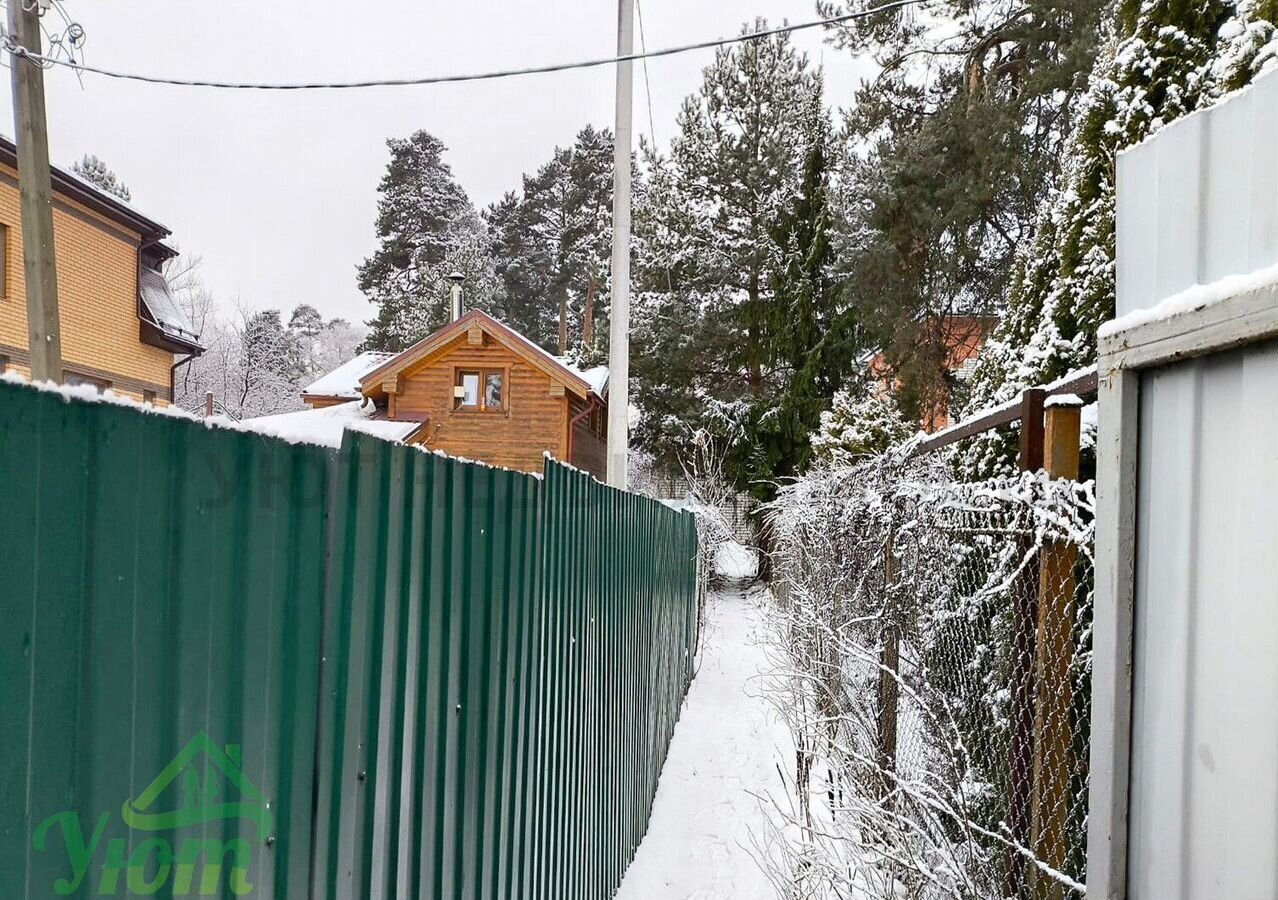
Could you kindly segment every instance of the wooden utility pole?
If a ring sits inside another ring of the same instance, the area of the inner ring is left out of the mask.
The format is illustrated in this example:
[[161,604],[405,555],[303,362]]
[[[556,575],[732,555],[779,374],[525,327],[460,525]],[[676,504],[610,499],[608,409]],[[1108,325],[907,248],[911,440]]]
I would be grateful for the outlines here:
[[[1038,859],[1057,871],[1064,871],[1069,848],[1066,831],[1071,802],[1071,777],[1074,771],[1071,663],[1074,657],[1077,546],[1071,541],[1047,541],[1041,551],[1036,649],[1033,790],[1031,821],[1032,847]],[[1072,481],[1078,479],[1082,400],[1068,396],[1049,399],[1046,410],[1044,468],[1051,477]],[[1031,869],[1032,896],[1037,900],[1066,900],[1068,890],[1059,882]]]
[[[62,364],[50,173],[43,71],[41,65],[16,53],[10,57],[17,154],[29,350],[32,380],[61,382]],[[17,46],[37,55],[42,53],[38,0],[8,0],[8,26],[10,37]]]
[[[607,484],[626,489],[628,472],[629,354],[630,237],[631,225],[631,170],[633,61],[617,62],[616,83],[612,266],[610,316],[610,357],[607,442]],[[634,0],[618,0],[618,57],[633,55]]]
[[[1012,659],[1010,691],[1010,735],[1008,752],[1009,784],[1007,823],[1012,838],[1023,847],[1029,847],[1034,755],[1034,677],[1039,578],[1036,560],[1024,567],[1015,580],[1012,592]],[[1046,393],[1042,388],[1029,388],[1022,393],[1020,416],[1020,469],[1034,473],[1043,467],[1044,452],[1044,404]],[[1025,880],[1025,859],[1015,847],[1005,850],[1004,897],[1022,897]],[[1025,560],[1033,551],[1033,535],[1017,537],[1020,557]]]

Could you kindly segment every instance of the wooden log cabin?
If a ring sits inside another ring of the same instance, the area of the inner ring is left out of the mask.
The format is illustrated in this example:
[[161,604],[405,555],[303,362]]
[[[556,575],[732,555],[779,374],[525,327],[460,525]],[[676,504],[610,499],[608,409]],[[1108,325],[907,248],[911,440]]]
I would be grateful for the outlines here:
[[476,308],[361,375],[358,394],[366,414],[369,403],[376,405],[375,418],[418,425],[403,440],[452,455],[521,471],[541,472],[545,453],[604,479],[606,467],[607,369],[602,367],[580,371],[488,314]]

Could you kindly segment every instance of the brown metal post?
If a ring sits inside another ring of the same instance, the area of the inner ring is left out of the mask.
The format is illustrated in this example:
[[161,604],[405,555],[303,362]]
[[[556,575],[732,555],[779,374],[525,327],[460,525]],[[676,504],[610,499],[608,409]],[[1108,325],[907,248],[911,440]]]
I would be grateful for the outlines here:
[[[1013,840],[1023,848],[1031,845],[1030,817],[1034,756],[1034,670],[1039,578],[1038,567],[1031,563],[1018,576],[1012,590],[1012,666],[1010,692],[1009,790],[1007,824]],[[1039,387],[1024,390],[1021,400],[1020,466],[1023,471],[1038,471],[1043,465],[1044,431],[1043,415],[1045,391]],[[1022,897],[1025,883],[1025,860],[1016,848],[1008,848],[1005,854],[1004,897]],[[1022,559],[1032,551],[1033,537],[1027,536],[1019,539]]]
[[[1048,541],[1041,550],[1039,602],[1036,642],[1036,700],[1034,738],[1033,794],[1031,809],[1031,844],[1038,859],[1059,872],[1064,869],[1069,851],[1066,830],[1070,804],[1070,782],[1073,771],[1072,688],[1070,668],[1073,657],[1073,627],[1075,615],[1077,547],[1070,541]],[[1074,398],[1054,401],[1046,410],[1045,469],[1051,477],[1076,481],[1079,473],[1081,401]],[[1066,900],[1066,888],[1056,880],[1033,873],[1031,879],[1034,900]]]
[[214,413],[214,394],[211,390],[206,392],[204,407],[204,417],[206,418],[211,417]]
[[882,801],[887,802],[895,789],[895,773],[897,762],[899,687],[900,632],[895,597],[896,566],[893,537],[890,533],[884,548],[884,597],[878,692],[878,755],[877,762],[882,782]]
[[1028,388],[1022,392],[1020,414],[1020,468],[1024,471],[1036,471],[1043,467],[1044,455],[1044,409],[1046,393],[1043,388]]

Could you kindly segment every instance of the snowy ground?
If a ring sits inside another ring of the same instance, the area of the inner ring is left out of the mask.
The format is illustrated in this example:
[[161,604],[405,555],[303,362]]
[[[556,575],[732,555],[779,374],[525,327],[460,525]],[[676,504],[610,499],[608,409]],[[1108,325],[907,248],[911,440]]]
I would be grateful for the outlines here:
[[736,583],[709,598],[705,639],[699,671],[690,688],[660,780],[649,829],[616,897],[622,900],[774,900],[777,896],[755,862],[756,835],[762,835],[766,814],[757,796],[783,794],[778,765],[787,771],[794,754],[788,733],[760,693],[760,675],[768,670],[760,590],[748,591]]

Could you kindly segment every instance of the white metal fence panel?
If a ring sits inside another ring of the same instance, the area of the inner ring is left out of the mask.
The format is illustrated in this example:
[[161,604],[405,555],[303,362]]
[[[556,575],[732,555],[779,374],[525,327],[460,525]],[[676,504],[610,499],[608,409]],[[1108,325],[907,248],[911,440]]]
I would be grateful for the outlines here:
[[1208,284],[1230,275],[1241,275],[1278,264],[1278,70],[1258,77],[1253,85],[1214,106],[1181,119],[1119,156],[1117,212],[1117,315],[1151,307],[1162,300],[1198,284]]
[[1272,900],[1278,887],[1278,470],[1278,341],[1146,371],[1141,382],[1130,806],[1128,900]]

